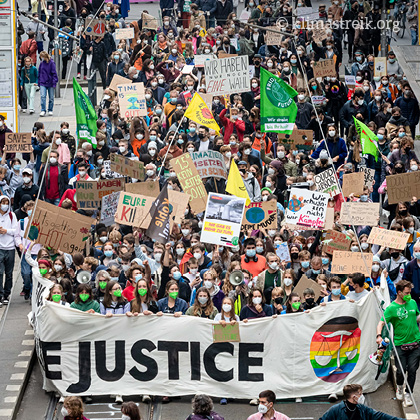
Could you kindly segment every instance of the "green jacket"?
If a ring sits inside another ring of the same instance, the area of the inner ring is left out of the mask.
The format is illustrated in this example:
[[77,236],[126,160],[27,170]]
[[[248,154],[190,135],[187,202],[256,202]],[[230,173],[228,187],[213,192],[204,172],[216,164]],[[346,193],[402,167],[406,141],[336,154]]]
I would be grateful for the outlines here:
[[86,312],[91,309],[93,309],[95,312],[100,313],[100,306],[98,302],[94,300],[90,300],[90,301],[78,303],[75,302],[71,303],[70,307],[81,311]]
[[28,70],[25,66],[21,70],[20,86],[22,86],[25,84],[38,84],[38,71],[36,67],[32,65]]
[[[209,319],[213,320],[218,313],[218,311],[216,307],[214,307],[212,312],[208,318]],[[185,315],[194,316],[194,307],[192,306],[190,307],[189,307],[185,314]],[[201,312],[199,316],[201,317]]]

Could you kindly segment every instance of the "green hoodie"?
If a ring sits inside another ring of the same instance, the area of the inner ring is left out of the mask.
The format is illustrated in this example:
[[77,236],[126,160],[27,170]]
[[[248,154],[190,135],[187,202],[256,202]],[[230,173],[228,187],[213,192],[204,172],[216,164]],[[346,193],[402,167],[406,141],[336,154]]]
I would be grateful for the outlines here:
[[94,300],[88,300],[90,301],[77,303],[75,302],[71,303],[70,307],[85,312],[91,309],[93,309],[95,312],[100,313],[100,306],[98,302]]

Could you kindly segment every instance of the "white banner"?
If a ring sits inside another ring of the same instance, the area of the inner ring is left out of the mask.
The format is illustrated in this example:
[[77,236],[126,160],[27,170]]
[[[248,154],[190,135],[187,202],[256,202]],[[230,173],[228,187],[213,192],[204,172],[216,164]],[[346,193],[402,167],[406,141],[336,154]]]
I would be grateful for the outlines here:
[[45,373],[44,387],[45,391],[58,391],[64,395],[106,395],[118,393],[124,395],[143,394],[176,396],[205,393],[215,397],[240,398],[255,398],[261,390],[271,389],[281,398],[293,398],[341,392],[345,384],[360,383],[366,392],[374,392],[387,379],[384,374],[375,382],[377,367],[368,360],[369,354],[376,350],[376,326],[380,317],[374,291],[360,302],[354,303],[347,301],[333,302],[305,313],[282,315],[275,318],[261,318],[240,324],[240,343],[213,343],[212,330],[213,321],[191,316],[174,317],[170,315],[129,317],[118,315],[110,318],[97,314],[89,314],[48,301],[40,310],[37,335],[41,338],[41,364]]

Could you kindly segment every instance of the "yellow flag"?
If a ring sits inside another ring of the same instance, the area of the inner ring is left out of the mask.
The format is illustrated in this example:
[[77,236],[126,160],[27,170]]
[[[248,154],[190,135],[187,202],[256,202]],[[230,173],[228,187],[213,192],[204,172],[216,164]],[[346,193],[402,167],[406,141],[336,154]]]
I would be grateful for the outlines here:
[[216,122],[211,111],[207,106],[201,96],[197,93],[195,93],[184,115],[186,117],[199,124],[207,127],[216,131],[218,135],[220,131],[220,128]]
[[249,195],[247,191],[242,177],[236,164],[233,159],[230,166],[229,173],[226,186],[226,192],[238,197],[245,198],[246,200],[246,205],[249,205],[251,202]]

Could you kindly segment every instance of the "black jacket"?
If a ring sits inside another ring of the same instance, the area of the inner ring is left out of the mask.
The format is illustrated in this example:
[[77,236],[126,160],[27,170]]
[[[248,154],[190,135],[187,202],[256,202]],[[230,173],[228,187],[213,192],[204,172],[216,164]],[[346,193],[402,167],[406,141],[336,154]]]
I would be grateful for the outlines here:
[[[69,187],[68,182],[69,182],[67,165],[59,165],[59,173],[58,182],[60,198],[64,193]],[[49,181],[49,171],[50,165],[48,165],[48,171],[45,176],[44,181],[41,186],[40,199],[44,199],[46,191],[46,186]],[[39,181],[41,181],[43,177],[45,166],[43,166],[40,171],[39,177]]]
[[92,44],[92,62],[97,63],[99,63],[107,60],[105,45],[103,41],[98,42],[94,41]]
[[233,12],[233,5],[232,0],[226,0],[224,4],[220,1],[215,2],[217,3],[215,17],[217,20],[217,24],[221,26],[225,25],[227,17],[229,16],[229,14]]
[[38,185],[32,184],[33,185],[29,188],[24,188],[23,185],[19,187],[16,189],[13,201],[13,211],[17,210],[18,209],[23,195],[29,195],[31,196],[31,200],[35,201],[38,193],[39,189]]

